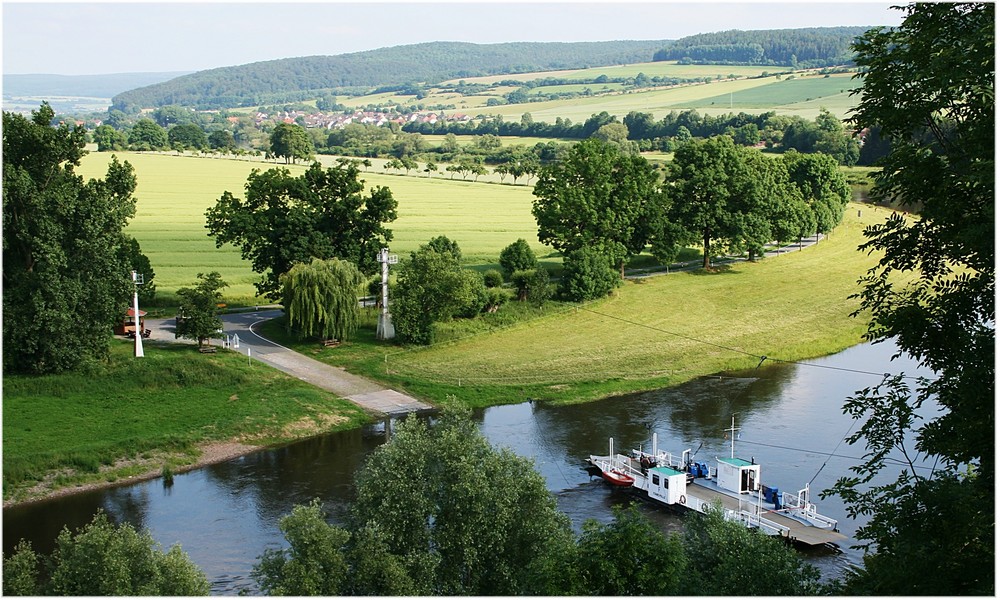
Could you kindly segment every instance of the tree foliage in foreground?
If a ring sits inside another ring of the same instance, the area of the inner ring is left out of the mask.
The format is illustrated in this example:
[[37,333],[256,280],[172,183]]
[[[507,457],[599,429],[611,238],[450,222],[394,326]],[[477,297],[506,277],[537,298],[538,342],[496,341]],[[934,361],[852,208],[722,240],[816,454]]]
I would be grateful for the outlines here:
[[[898,28],[872,30],[854,44],[864,83],[854,121],[856,128],[879,128],[881,138],[891,142],[891,153],[881,161],[872,194],[920,211],[913,219],[896,214],[865,231],[864,251],[883,253],[877,265],[862,280],[861,309],[871,314],[867,338],[875,342],[894,339],[900,349],[934,371],[937,379],[907,383],[901,375],[888,377],[880,386],[863,390],[845,404],[845,412],[866,420],[850,441],[866,444],[866,461],[837,483],[832,491],[846,500],[849,514],[869,517],[856,535],[866,549],[865,566],[848,580],[845,592],[852,594],[991,595],[995,594],[995,6],[989,3],[917,3],[903,8],[906,17]],[[886,469],[886,454],[906,449],[903,441],[912,435],[917,443],[904,456],[910,463],[889,484],[873,485],[871,480]],[[937,467],[931,473],[916,468],[924,456]],[[919,410],[935,414],[921,425]]]
[[376,271],[378,251],[392,239],[392,231],[385,226],[396,219],[397,202],[388,188],[378,186],[367,191],[355,164],[347,162],[325,170],[316,162],[301,176],[295,177],[285,168],[272,169],[262,173],[255,169],[247,179],[245,200],[227,191],[206,213],[207,227],[219,247],[229,242],[239,247],[244,259],[250,260],[254,271],[263,275],[256,287],[260,294],[277,299],[281,292],[279,277],[297,263],[306,263],[315,258],[326,259],[335,257],[356,264],[362,273],[372,274]]
[[22,541],[11,556],[3,558],[3,595],[114,596],[182,596],[209,595],[208,579],[177,545],[165,553],[148,531],[137,532],[129,523],[115,526],[103,512],[98,512],[92,521],[74,533],[65,527],[56,540],[56,547],[51,556],[45,557],[34,552],[28,543]]
[[82,127],[51,126],[54,113],[46,103],[29,118],[4,111],[3,117],[3,372],[51,373],[72,369],[87,360],[107,357],[114,324],[120,322],[132,293],[131,266],[126,260],[131,248],[122,230],[135,212],[135,178],[132,166],[113,158],[103,180],[94,179],[84,182],[74,171],[84,153],[85,133]]
[[365,281],[364,277],[353,264],[333,258],[328,260],[313,259],[310,263],[299,263],[281,277],[282,287],[282,304],[287,314],[289,327],[305,336],[319,336],[325,339],[348,340],[358,328],[362,316],[358,298],[361,286]]

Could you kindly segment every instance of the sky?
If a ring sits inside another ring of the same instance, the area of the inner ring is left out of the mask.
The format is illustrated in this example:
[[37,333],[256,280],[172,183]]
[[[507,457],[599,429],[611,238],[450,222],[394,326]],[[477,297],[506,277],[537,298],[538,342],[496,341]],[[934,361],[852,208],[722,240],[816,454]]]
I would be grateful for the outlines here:
[[902,2],[723,2],[719,1],[657,2],[502,1],[394,2],[371,0],[363,2],[330,1],[294,3],[250,2],[61,2],[4,0],[1,7],[3,74],[41,74],[82,75],[116,73],[195,71],[291,57],[341,54],[407,44],[438,41],[493,43],[522,41],[549,42],[675,39],[693,34],[736,29],[777,29],[811,27],[900,25],[902,13],[889,7]]

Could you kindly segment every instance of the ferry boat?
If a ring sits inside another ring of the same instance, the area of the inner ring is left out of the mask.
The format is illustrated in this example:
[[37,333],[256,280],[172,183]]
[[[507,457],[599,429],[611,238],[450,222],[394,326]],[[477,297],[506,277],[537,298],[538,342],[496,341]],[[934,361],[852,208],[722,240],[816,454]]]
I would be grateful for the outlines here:
[[[631,455],[615,454],[613,438],[609,440],[609,456],[591,455],[587,461],[603,478],[619,487],[624,487],[656,503],[672,507],[706,513],[715,505],[719,505],[725,518],[799,545],[835,547],[848,538],[838,531],[837,521],[818,512],[816,505],[809,501],[809,485],[794,494],[783,493],[778,488],[762,485],[760,464],[753,459],[749,461],[735,456],[736,425],[734,415],[731,429],[731,457],[716,457],[714,469],[707,462],[691,461],[691,449],[686,450],[678,457],[657,449],[657,437],[654,432],[652,453],[632,449]],[[622,475],[632,478],[631,485],[623,483]]]

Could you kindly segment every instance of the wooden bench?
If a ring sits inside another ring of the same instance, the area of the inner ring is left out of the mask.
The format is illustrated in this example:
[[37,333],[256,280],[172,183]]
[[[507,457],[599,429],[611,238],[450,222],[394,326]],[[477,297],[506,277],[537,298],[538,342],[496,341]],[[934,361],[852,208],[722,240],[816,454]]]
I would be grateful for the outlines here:
[[335,347],[340,345],[341,344],[340,340],[334,339],[326,339],[328,340],[323,340],[322,343],[324,347]]
[[198,349],[200,353],[208,354],[209,353],[216,353],[218,349],[214,346],[203,346]]

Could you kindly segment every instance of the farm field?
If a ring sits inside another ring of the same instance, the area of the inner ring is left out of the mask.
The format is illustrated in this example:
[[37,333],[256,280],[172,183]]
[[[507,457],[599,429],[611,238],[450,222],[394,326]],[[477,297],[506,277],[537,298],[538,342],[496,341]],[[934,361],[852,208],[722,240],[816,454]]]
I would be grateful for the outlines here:
[[682,65],[673,60],[609,66],[586,69],[553,71],[518,74],[476,77],[451,80],[445,83],[454,84],[459,82],[491,84],[501,81],[529,81],[551,77],[564,79],[595,78],[604,75],[615,78],[626,77],[634,77],[640,73],[651,77],[660,76],[686,78],[727,77],[732,74],[742,77],[755,77],[767,72],[786,71],[788,67],[772,66],[704,65]]
[[815,100],[823,101],[831,101],[836,105],[838,96],[846,95],[858,86],[858,82],[852,79],[850,74],[839,74],[826,77],[814,77],[774,80],[768,85],[734,92],[731,98],[727,93],[699,99],[688,104],[692,108],[706,108],[712,105],[720,105],[728,108],[731,99],[733,110],[743,110],[794,105]]
[[[254,303],[256,275],[234,246],[217,247],[205,228],[205,212],[227,190],[242,198],[247,177],[253,168],[264,169],[286,165],[240,160],[125,152],[117,155],[134,166],[137,178],[137,213],[125,231],[137,239],[155,271],[158,294],[169,295],[181,287],[195,285],[197,273],[217,270],[230,285],[222,291],[229,302]],[[375,173],[384,161],[373,160],[374,168],[361,176],[369,186],[381,185],[389,188],[398,202],[398,219],[389,226],[395,234],[390,250],[403,256],[437,235],[446,235],[458,242],[463,251],[463,262],[471,266],[495,263],[502,248],[519,238],[525,238],[541,257],[552,251],[537,242],[537,227],[531,214],[532,188],[525,185],[494,185],[452,180],[442,173],[429,178]],[[103,177],[112,154],[92,152],[84,157],[77,172],[85,178]],[[289,169],[296,174],[306,170],[304,165],[289,165]],[[333,165],[333,157],[325,156],[320,159],[326,165]]]
[[[819,75],[799,76],[790,81],[767,78],[714,81],[710,83],[679,86],[667,89],[635,90],[616,94],[476,108],[477,114],[500,115],[509,121],[519,120],[524,113],[530,113],[535,121],[554,122],[557,117],[568,118],[574,122],[584,121],[594,114],[604,111],[621,119],[631,111],[650,113],[656,121],[669,113],[693,108],[705,114],[723,114],[742,111],[754,113],[772,111],[780,114],[797,115],[812,120],[819,114],[821,108],[826,108],[837,117],[844,118],[857,101],[849,96],[846,90],[853,86],[849,75],[825,77]],[[737,106],[736,102],[740,97],[747,106]],[[733,94],[733,108],[729,107],[730,94]],[[448,113],[464,111],[444,111]]]

